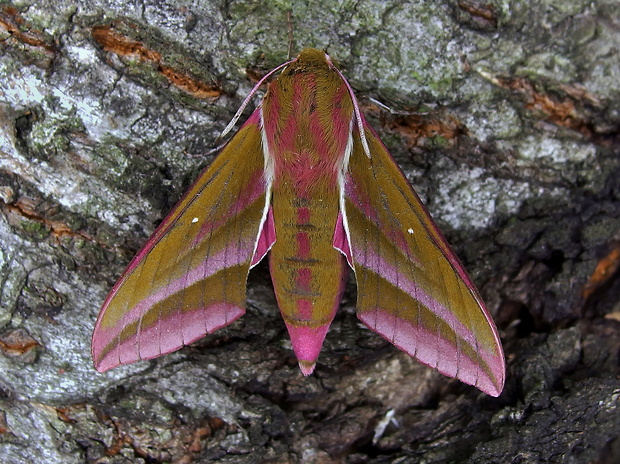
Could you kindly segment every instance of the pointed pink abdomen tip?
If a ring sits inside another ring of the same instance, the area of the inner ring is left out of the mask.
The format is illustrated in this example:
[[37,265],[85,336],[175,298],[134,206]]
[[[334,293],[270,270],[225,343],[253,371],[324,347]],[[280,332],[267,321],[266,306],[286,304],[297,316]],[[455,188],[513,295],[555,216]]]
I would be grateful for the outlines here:
[[316,362],[319,356],[322,345],[329,327],[329,324],[313,328],[305,326],[296,326],[287,322],[286,324],[290,336],[293,349],[297,358],[301,370],[304,375],[310,375],[314,370]]
[[298,363],[301,371],[304,376],[308,376],[313,373],[314,369],[315,369],[316,363],[315,361],[307,361],[300,360]]

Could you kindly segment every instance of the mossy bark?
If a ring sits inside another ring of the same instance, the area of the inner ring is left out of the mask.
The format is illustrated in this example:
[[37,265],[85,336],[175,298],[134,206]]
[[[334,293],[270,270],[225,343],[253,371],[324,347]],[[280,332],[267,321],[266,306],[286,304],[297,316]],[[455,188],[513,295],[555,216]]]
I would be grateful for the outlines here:
[[[19,463],[125,462],[302,462],[306,463],[461,462],[616,462],[620,460],[619,367],[620,159],[620,32],[620,8],[615,0],[507,2],[449,1],[335,2],[236,1],[80,2],[0,2],[0,455],[4,462]],[[286,59],[290,28],[296,47],[327,48],[360,95],[365,113],[420,194],[477,283],[502,333],[508,364],[507,386],[496,400],[421,366],[360,326],[355,315],[355,285],[351,281],[313,377],[304,378],[298,370],[271,288],[267,265],[260,264],[249,277],[247,314],[239,321],[172,355],[98,374],[90,362],[90,336],[100,304],[126,264],[201,169],[210,162],[217,137],[251,87],[253,78]],[[374,97],[395,111],[391,113],[364,97]]]

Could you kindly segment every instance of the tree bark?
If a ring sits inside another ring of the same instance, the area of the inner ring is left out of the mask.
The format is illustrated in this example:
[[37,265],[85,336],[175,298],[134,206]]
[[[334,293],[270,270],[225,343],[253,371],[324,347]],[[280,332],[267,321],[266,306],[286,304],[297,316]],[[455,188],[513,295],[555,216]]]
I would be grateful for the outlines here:
[[[0,3],[0,460],[7,463],[140,462],[302,463],[620,462],[619,366],[620,340],[620,136],[620,8],[615,0],[507,2],[455,1],[332,2],[172,1],[113,3],[50,0]],[[508,366],[506,387],[500,398],[492,398],[421,365],[360,325],[355,315],[355,284],[351,278],[339,312],[329,332],[315,374],[306,378],[299,371],[272,292],[267,265],[259,264],[249,276],[247,312],[239,321],[175,353],[98,374],[90,360],[90,336],[101,303],[125,266],[203,167],[211,163],[218,136],[260,75],[285,60],[292,28],[295,50],[308,46],[328,49],[361,98],[363,109],[471,273],[500,329]]]

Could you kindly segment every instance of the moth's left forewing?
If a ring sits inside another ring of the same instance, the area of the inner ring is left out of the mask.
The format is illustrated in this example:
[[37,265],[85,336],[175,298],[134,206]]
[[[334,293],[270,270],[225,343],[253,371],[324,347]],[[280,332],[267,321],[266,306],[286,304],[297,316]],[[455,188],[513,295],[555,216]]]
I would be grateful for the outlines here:
[[503,387],[505,374],[504,357],[496,328],[476,289],[412,188],[373,130],[364,121],[364,128],[370,151],[370,157],[365,153],[358,133],[354,130],[352,151],[344,178],[344,197],[343,218],[358,289],[357,309],[359,318],[370,328],[410,355],[445,374],[472,385],[493,396],[498,396]]

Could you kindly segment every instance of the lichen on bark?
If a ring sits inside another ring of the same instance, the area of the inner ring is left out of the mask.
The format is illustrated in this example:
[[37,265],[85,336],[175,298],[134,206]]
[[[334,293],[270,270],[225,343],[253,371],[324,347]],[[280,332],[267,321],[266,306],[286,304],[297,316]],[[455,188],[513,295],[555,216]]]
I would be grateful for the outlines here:
[[[618,314],[620,252],[619,127],[620,8],[615,0],[510,2],[465,0],[436,2],[412,1],[235,1],[79,2],[26,0],[0,3],[0,455],[8,462],[110,462],[508,462],[614,462],[619,459]],[[261,264],[250,275],[247,314],[234,324],[170,356],[97,374],[90,361],[90,335],[99,306],[125,265],[202,168],[212,161],[216,138],[260,75],[286,59],[290,26],[297,52],[303,45],[328,49],[358,92],[364,110],[472,274],[500,328],[508,360],[507,388],[494,400],[418,364],[360,326],[355,315],[355,285],[350,283],[313,377],[301,377],[270,287],[267,265]],[[393,109],[392,114],[365,97],[373,97]]]

